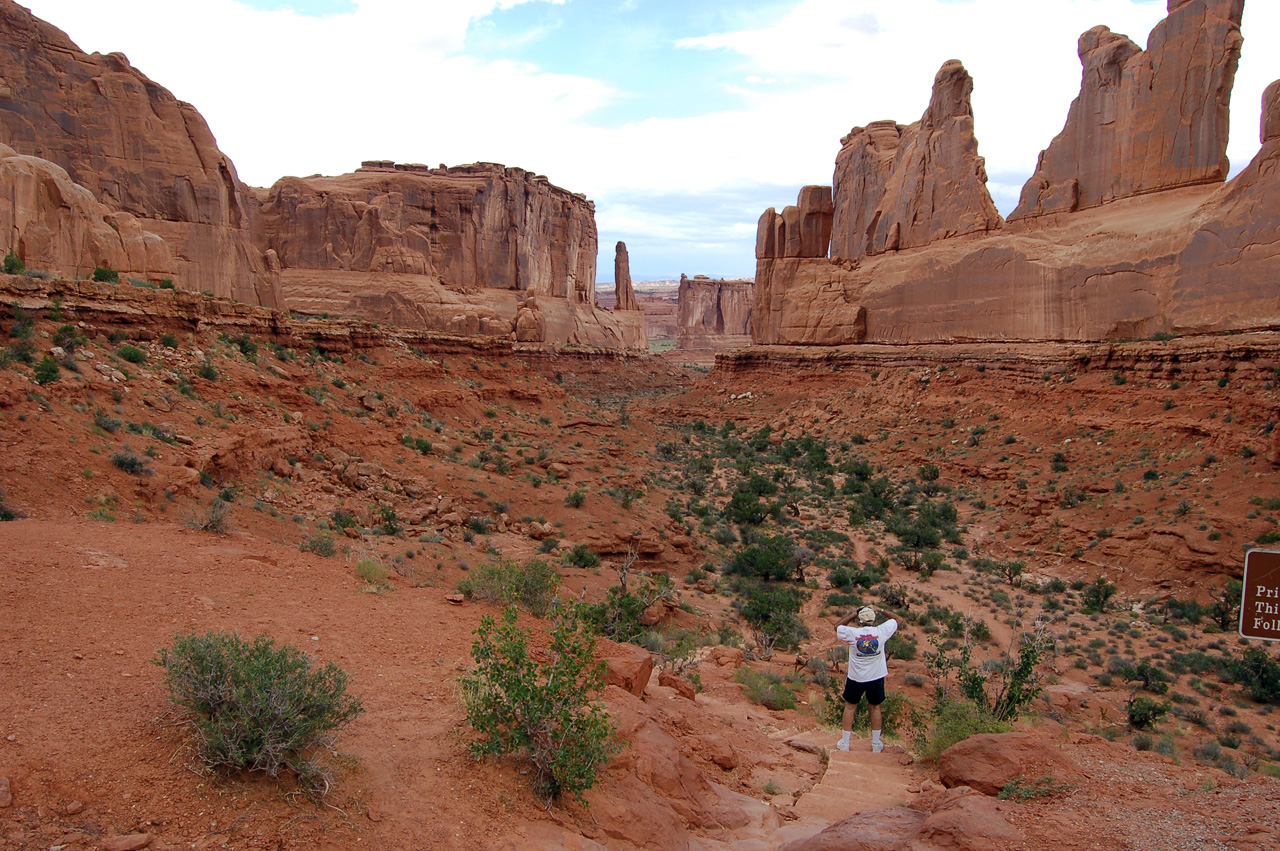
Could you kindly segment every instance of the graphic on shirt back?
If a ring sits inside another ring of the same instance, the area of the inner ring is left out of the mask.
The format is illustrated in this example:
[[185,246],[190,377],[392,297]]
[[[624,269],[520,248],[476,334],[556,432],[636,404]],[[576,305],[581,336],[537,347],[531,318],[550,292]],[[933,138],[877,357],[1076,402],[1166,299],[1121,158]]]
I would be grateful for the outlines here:
[[868,657],[879,656],[880,650],[879,635],[872,633],[859,636],[855,640],[854,645],[856,653],[859,657]]

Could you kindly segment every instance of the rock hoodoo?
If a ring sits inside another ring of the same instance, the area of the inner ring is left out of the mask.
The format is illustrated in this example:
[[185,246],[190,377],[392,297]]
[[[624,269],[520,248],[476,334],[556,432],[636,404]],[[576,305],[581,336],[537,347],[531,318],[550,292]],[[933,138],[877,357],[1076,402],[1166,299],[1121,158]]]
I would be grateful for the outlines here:
[[1280,175],[1280,87],[1272,86],[1264,99],[1263,148],[1249,166],[1224,186],[1227,108],[1240,49],[1243,0],[1172,0],[1168,17],[1153,30],[1146,51],[1102,26],[1090,30],[1079,40],[1085,78],[1064,130],[1044,153],[1011,225],[1003,227],[991,208],[972,132],[968,76],[956,62],[942,66],[926,116],[909,128],[881,121],[847,135],[835,167],[831,259],[789,249],[800,208],[764,212],[758,235],[753,341],[758,344],[826,345],[984,340],[1091,340],[1280,327],[1280,252],[1273,249]]
[[1090,208],[1113,200],[1170,188],[1223,181],[1228,173],[1229,102],[1243,39],[1240,30],[1244,0],[1169,0],[1170,15],[1152,30],[1147,51],[1102,25],[1081,35],[1078,51],[1083,68],[1081,93],[1071,106],[1064,129],[1041,154],[1037,170],[1024,187],[1020,202],[1009,220]]
[[640,310],[641,308],[634,293],[629,266],[629,256],[625,242],[620,241],[616,244],[615,255],[615,310]]
[[754,300],[754,285],[752,279],[711,279],[700,274],[692,278],[682,275],[678,292],[677,349],[693,351],[721,351],[751,345],[751,319]]
[[[174,267],[172,273],[183,286],[269,306],[283,306],[259,255],[250,245],[244,188],[229,158],[219,150],[207,124],[193,106],[182,102],[130,65],[123,53],[85,55],[65,34],[10,0],[0,0],[0,141],[18,153],[51,161],[108,210],[130,214],[169,245]],[[83,267],[83,256],[41,257],[47,269],[72,274]],[[116,269],[147,278],[150,266]]]

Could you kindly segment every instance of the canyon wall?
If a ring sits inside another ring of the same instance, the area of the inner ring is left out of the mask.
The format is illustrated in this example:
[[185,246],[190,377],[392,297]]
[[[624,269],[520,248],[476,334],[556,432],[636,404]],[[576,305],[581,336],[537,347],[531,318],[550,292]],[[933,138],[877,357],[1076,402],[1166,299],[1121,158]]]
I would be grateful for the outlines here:
[[682,274],[678,294],[677,329],[677,349],[688,351],[725,351],[751,345],[751,320],[754,301],[754,287],[752,279],[711,279],[700,274],[691,279]]
[[[19,154],[51,162],[108,211],[127,214],[166,243],[169,259],[161,261],[161,252],[141,253],[92,255],[82,239],[54,237],[37,230],[30,238],[42,246],[36,255],[46,270],[79,276],[106,262],[127,264],[115,271],[148,279],[162,273],[184,287],[270,306],[283,305],[273,275],[249,241],[244,189],[230,160],[220,151],[201,114],[132,67],[121,53],[86,55],[57,28],[37,18],[11,0],[0,0],[0,142]],[[43,223],[78,216],[76,200],[48,198]],[[33,219],[13,215],[19,226],[5,234],[6,249],[26,252],[27,233],[19,223]]]
[[[848,134],[837,159],[831,204],[823,205],[820,187],[805,187],[796,206],[764,213],[759,223],[753,340],[758,344],[833,345],[868,342],[913,343],[970,340],[1102,340],[1170,333],[1199,333],[1280,327],[1280,256],[1273,234],[1280,217],[1277,86],[1268,90],[1262,128],[1264,147],[1246,169],[1226,185],[1227,108],[1240,50],[1243,0],[1170,0],[1170,15],[1153,30],[1146,52],[1101,26],[1084,34],[1079,45],[1085,76],[1064,130],[1043,154],[1017,213],[1007,223],[994,216],[973,131],[967,76],[957,62],[944,65],[923,119],[909,127],[879,121]],[[830,248],[810,244],[828,208],[832,222]]]

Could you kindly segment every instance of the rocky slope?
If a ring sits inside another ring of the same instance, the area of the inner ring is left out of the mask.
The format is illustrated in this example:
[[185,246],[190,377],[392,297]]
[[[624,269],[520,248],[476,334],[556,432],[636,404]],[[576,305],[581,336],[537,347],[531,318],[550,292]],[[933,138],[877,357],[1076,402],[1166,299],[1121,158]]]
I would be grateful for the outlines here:
[[[1273,89],[1264,106],[1263,148],[1249,167],[1224,187],[1225,109],[1241,44],[1239,0],[1195,0],[1174,4],[1144,53],[1104,29],[1092,30],[1081,39],[1084,84],[1064,130],[1046,152],[1015,219],[1003,226],[993,217],[967,111],[967,90],[959,67],[943,66],[927,115],[914,130],[883,121],[849,135],[837,161],[834,196],[828,206],[817,186],[804,189],[795,208],[762,215],[757,245],[757,301],[752,334],[757,343],[795,345],[976,340],[1094,340],[1280,326],[1280,300],[1274,286],[1280,266],[1269,231],[1274,214],[1277,105]],[[932,115],[952,116],[935,130],[927,150],[954,153],[930,159],[912,153],[911,140],[929,128]],[[830,216],[830,249],[814,239]],[[954,187],[945,197],[935,194],[936,186]],[[928,199],[952,197],[948,208]]]

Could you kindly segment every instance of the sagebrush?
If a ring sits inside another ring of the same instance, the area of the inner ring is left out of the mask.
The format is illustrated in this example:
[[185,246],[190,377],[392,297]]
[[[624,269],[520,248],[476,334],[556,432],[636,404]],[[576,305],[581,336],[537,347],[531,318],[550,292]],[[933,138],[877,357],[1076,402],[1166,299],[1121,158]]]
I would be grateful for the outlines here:
[[331,748],[338,732],[363,712],[362,702],[347,693],[348,675],[333,662],[318,667],[306,653],[261,635],[249,643],[234,633],[177,634],[171,647],[162,649],[154,662],[164,668],[170,701],[185,713],[194,733],[197,752],[207,767],[220,770],[259,772],[275,777],[285,770],[293,772],[304,787],[323,795],[331,781],[322,755]]

